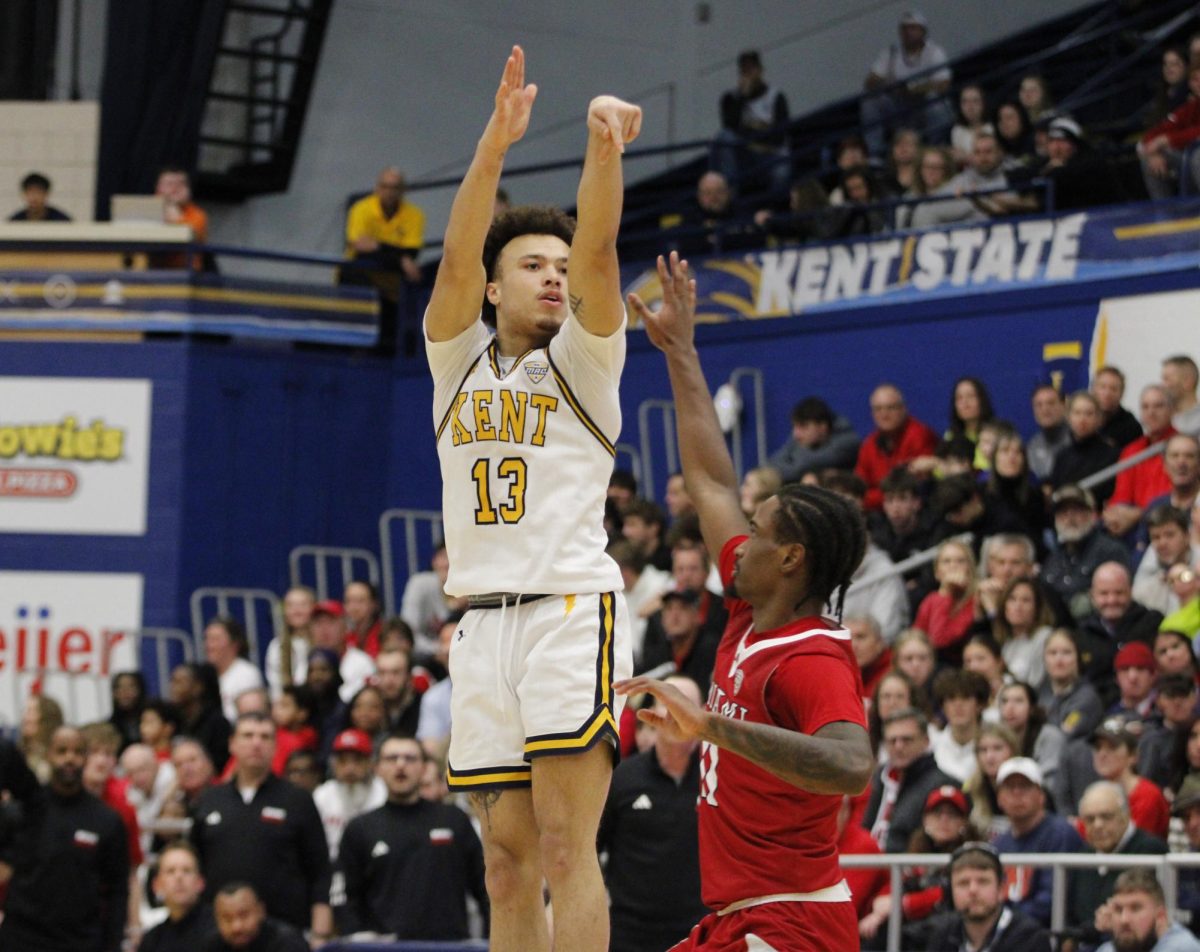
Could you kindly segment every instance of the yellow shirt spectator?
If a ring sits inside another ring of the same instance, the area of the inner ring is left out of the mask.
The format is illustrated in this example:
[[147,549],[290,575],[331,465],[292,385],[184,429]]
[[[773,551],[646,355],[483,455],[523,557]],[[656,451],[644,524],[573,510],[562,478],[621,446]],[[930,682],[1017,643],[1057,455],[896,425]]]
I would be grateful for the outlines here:
[[356,202],[349,211],[346,227],[347,252],[351,254],[372,252],[382,245],[418,252],[423,244],[424,214],[419,207],[404,202],[404,178],[397,169],[386,169],[379,175],[374,193]]

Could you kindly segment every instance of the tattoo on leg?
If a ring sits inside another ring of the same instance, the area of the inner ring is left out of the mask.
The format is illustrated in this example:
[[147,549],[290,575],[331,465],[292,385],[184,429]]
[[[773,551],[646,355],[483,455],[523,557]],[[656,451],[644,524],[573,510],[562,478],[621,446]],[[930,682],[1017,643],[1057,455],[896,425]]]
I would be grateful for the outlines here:
[[478,814],[481,814],[489,830],[491,829],[490,810],[499,800],[504,791],[498,790],[493,790],[470,793],[470,799]]

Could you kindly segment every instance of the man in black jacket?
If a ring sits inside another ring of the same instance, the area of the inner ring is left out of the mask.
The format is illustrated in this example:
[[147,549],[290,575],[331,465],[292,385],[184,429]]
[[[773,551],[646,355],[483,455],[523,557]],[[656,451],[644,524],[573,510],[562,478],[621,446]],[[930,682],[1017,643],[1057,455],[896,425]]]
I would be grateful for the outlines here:
[[452,940],[469,938],[466,896],[470,892],[488,918],[482,846],[468,816],[456,806],[421,799],[420,790],[427,754],[417,740],[392,734],[380,746],[377,771],[388,787],[388,803],[349,822],[339,848],[339,866],[344,873],[346,895],[345,932],[366,931],[391,934],[400,940]]
[[263,903],[251,885],[243,882],[230,882],[217,893],[215,904],[215,915],[218,933],[209,939],[206,945],[192,947],[205,952],[308,952],[309,945],[299,931],[287,924],[267,917]]
[[870,800],[862,823],[885,852],[898,853],[906,851],[911,834],[922,824],[925,801],[931,791],[944,785],[959,786],[955,779],[938,769],[929,747],[927,722],[921,711],[908,707],[891,715],[883,723],[883,740],[888,760],[877,769],[872,779]]
[[129,861],[126,831],[119,816],[81,786],[86,747],[82,734],[73,727],[59,727],[52,736],[48,756],[52,776],[44,792],[31,785],[22,759],[11,750],[1,759],[0,787],[26,810],[12,855],[13,874],[9,887],[4,919],[0,927],[0,949],[24,952],[119,952],[123,941],[128,901]]
[[1113,682],[1115,658],[1122,647],[1134,641],[1151,646],[1163,617],[1161,613],[1146,608],[1133,600],[1130,573],[1122,562],[1104,562],[1094,569],[1088,592],[1093,611],[1080,619],[1077,631],[1082,676],[1095,686],[1107,706],[1115,701],[1118,693]]
[[1050,952],[1050,935],[1034,920],[1004,902],[1004,873],[998,853],[986,843],[969,842],[954,853],[948,868],[954,911],[940,915],[933,921],[928,948],[931,952],[958,952],[965,947],[989,952]]
[[1089,491],[1074,484],[1057,489],[1051,499],[1058,546],[1045,561],[1040,576],[1067,604],[1073,616],[1078,619],[1087,616],[1093,607],[1088,593],[1093,574],[1100,565],[1109,562],[1128,565],[1128,552],[1122,544],[1101,531],[1094,495]]
[[230,782],[212,788],[200,797],[193,812],[192,839],[207,875],[207,898],[231,882],[247,882],[253,885],[270,915],[301,929],[310,928],[316,939],[327,939],[332,933],[332,913],[329,905],[330,865],[327,842],[320,816],[310,794],[272,775],[270,768],[275,748],[275,728],[272,720],[257,712],[240,715],[229,748],[238,765]]
[[168,918],[147,932],[138,947],[138,952],[194,952],[215,935],[217,931],[211,907],[202,900],[205,884],[200,872],[198,857],[193,847],[185,841],[177,841],[164,848],[159,856],[157,871],[153,881],[154,893],[159,896],[168,912]]

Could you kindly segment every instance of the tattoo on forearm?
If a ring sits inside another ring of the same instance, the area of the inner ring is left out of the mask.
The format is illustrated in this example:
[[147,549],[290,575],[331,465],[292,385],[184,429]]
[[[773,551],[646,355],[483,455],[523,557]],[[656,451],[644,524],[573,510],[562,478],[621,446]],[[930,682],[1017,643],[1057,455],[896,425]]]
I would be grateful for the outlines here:
[[583,301],[581,296],[568,294],[569,301],[572,312],[576,314],[576,316],[580,316],[582,312]]
[[841,793],[858,784],[861,777],[861,757],[857,756],[856,745],[847,740],[809,736],[771,725],[750,723],[725,717],[711,719],[708,734],[711,742],[747,759],[789,783],[814,793]]
[[477,813],[481,815],[489,830],[491,830],[490,811],[492,806],[496,804],[504,791],[498,790],[472,792],[469,797]]

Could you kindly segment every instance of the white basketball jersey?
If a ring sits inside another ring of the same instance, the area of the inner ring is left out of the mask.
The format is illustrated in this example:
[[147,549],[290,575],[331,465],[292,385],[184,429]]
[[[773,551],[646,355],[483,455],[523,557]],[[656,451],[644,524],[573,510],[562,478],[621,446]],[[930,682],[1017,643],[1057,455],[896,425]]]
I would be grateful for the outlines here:
[[453,597],[498,592],[569,594],[611,591],[623,588],[619,568],[605,552],[604,506],[621,420],[617,388],[625,354],[625,327],[605,339],[586,332],[572,315],[547,347],[526,352],[504,373],[495,338],[480,320],[451,341],[425,343],[435,383],[434,416],[443,487],[443,513],[449,568],[445,591]]

